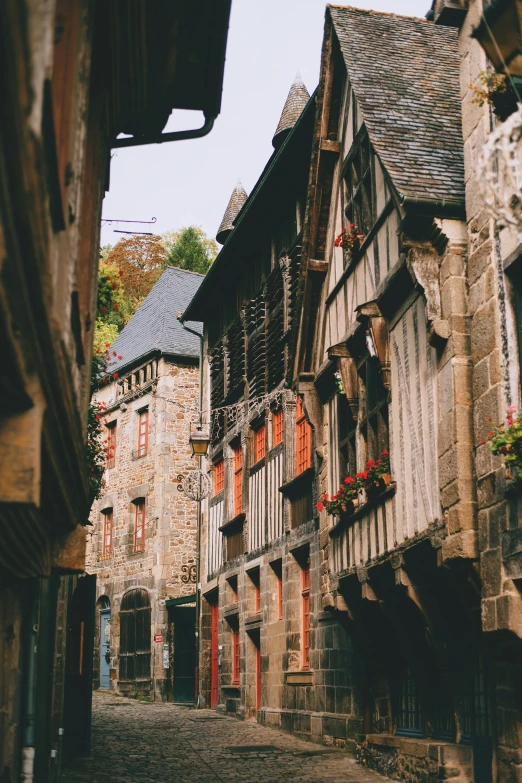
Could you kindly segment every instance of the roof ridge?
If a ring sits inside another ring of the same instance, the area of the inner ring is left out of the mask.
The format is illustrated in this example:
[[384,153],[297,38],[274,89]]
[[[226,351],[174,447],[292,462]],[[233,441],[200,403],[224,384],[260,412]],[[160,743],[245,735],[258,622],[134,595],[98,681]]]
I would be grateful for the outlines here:
[[182,272],[183,273],[195,275],[201,277],[205,277],[205,274],[197,272],[192,270],[186,269],[172,265],[173,264],[169,264],[165,267],[164,271],[170,270]]
[[326,8],[337,8],[345,10],[354,11],[370,15],[382,17],[389,17],[408,20],[411,21],[419,21],[430,25],[435,26],[432,22],[424,17],[419,17],[402,14],[398,14],[391,12],[378,11],[371,9],[365,9],[352,6],[333,3],[328,3]]

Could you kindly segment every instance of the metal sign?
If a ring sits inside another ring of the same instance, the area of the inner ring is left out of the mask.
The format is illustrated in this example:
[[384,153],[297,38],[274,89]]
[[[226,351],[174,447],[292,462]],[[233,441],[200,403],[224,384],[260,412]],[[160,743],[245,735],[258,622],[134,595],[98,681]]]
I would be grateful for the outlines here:
[[177,480],[179,482],[178,491],[183,491],[191,500],[198,501],[205,499],[210,495],[211,488],[210,479],[206,474],[199,470],[193,470],[187,474],[187,476],[178,475]]

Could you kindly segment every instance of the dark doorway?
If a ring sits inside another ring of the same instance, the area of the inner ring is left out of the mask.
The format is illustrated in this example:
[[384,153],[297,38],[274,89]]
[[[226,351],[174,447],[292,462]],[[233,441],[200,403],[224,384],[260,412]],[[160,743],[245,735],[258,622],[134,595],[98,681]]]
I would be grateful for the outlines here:
[[99,685],[100,689],[110,689],[110,603],[108,598],[104,597],[99,601],[100,625],[100,632],[99,653],[100,663],[99,667],[100,671],[100,676]]
[[96,588],[96,575],[85,575],[78,578],[78,582],[73,594],[69,610],[68,623],[64,709],[64,750],[67,757],[78,755],[88,755],[90,751],[93,659]]
[[173,667],[174,686],[173,693],[173,702],[184,703],[193,703],[195,699],[196,640],[195,635],[195,607],[187,606],[178,606],[173,608],[173,626],[174,630],[173,639],[174,644]]
[[211,709],[217,709],[219,699],[218,686],[218,658],[219,654],[218,649],[218,602],[211,604],[211,700]]
[[151,611],[149,595],[145,589],[134,589],[127,592],[123,597],[120,612],[120,645],[119,668],[119,682],[121,690],[125,692],[149,692],[151,688]]

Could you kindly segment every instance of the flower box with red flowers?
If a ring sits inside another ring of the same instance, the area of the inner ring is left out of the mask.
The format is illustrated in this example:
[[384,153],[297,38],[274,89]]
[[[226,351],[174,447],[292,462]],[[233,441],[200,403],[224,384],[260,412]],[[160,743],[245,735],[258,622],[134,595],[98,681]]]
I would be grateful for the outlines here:
[[316,507],[320,511],[326,510],[328,514],[341,518],[351,516],[366,499],[367,503],[376,499],[387,489],[391,482],[389,451],[383,451],[379,459],[367,461],[365,470],[356,474],[355,477],[351,476],[345,477],[338,491],[330,497],[327,493],[322,496]]
[[350,223],[348,228],[343,228],[340,234],[335,238],[335,247],[340,247],[353,251],[360,247],[365,237],[356,227],[354,223]]
[[505,460],[506,476],[509,481],[507,491],[518,494],[522,489],[522,412],[517,413],[515,404],[508,409],[505,425],[500,425],[488,433],[489,447],[491,452],[496,456],[503,456]]

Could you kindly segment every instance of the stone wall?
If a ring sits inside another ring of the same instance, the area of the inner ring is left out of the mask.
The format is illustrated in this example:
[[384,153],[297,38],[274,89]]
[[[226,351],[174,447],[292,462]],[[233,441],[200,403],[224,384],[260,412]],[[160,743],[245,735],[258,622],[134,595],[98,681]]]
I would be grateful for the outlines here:
[[[127,396],[123,406],[116,401],[117,387],[116,382],[101,390],[97,396],[108,405],[107,423],[117,420],[117,441],[115,466],[109,470],[103,495],[93,506],[90,517],[93,527],[88,546],[87,571],[97,574],[97,597],[108,596],[111,608],[111,679],[113,688],[118,689],[119,647],[119,609],[123,595],[134,587],[144,588],[149,594],[152,611],[151,636],[162,634],[164,643],[168,643],[171,667],[173,651],[165,600],[195,594],[196,535],[196,504],[178,490],[178,475],[184,476],[196,467],[189,445],[190,423],[197,418],[198,383],[199,371],[194,362],[177,362],[161,359],[158,363],[158,376],[155,383],[143,393]],[[173,671],[163,669],[163,644],[152,642],[152,688],[157,697],[166,698],[170,692],[169,678]],[[134,540],[136,507],[133,500],[144,497],[146,514],[144,551],[134,551]],[[138,430],[138,411],[147,405],[149,410],[148,454],[137,458]],[[113,554],[104,560],[102,550],[103,520],[102,510],[113,508]],[[99,686],[99,617],[97,617],[94,688]]]

